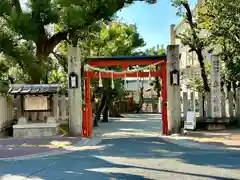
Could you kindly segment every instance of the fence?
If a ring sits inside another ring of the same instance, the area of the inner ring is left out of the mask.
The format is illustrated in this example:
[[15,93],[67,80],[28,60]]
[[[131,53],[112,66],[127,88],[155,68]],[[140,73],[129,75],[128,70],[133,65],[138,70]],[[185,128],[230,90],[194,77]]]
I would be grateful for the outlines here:
[[[0,132],[2,131],[11,125],[12,121],[12,120],[17,119],[21,116],[22,107],[21,102],[19,97],[18,97],[14,100],[13,96],[5,95],[0,95]],[[61,123],[63,121],[65,122],[68,118],[68,114],[69,110],[67,100],[68,100],[64,95],[60,96],[56,95],[53,100],[53,111],[51,112],[24,112],[24,117],[26,117],[32,121],[45,120],[48,118],[46,117],[52,116],[56,117],[57,121]]]
[[6,96],[0,95],[0,131],[4,130],[7,126],[8,127],[11,122],[11,121],[13,118],[13,111],[14,113],[13,106],[13,98],[10,96]]
[[[181,102],[182,100],[182,110],[185,118],[188,110],[193,110],[193,109],[197,110],[199,118],[204,116],[207,117],[212,117],[212,113],[211,115],[212,110],[211,97],[211,93],[207,93],[205,96],[204,101],[203,103],[203,96],[200,91],[198,94],[197,92],[198,96],[191,95],[189,99],[188,94],[187,92],[183,92]],[[221,117],[224,118],[230,118],[235,117],[240,118],[240,88],[236,88],[236,92],[230,91],[226,92],[222,92],[222,95],[220,99],[221,109]],[[204,107],[203,105],[204,102]]]

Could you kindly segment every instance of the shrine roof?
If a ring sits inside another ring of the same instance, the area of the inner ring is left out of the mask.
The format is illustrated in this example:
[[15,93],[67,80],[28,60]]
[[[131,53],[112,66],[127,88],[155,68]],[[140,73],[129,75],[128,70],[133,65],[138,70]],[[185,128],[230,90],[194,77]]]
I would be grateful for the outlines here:
[[61,85],[55,84],[11,84],[8,93],[11,94],[49,94],[47,93],[52,94],[58,93],[61,88]]

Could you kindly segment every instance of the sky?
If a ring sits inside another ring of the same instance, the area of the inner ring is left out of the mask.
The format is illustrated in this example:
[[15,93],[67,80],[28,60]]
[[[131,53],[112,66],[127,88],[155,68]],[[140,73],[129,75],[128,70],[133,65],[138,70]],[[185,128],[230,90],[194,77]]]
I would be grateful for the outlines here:
[[[159,44],[160,45],[164,44],[165,46],[169,44],[170,38],[170,24],[176,24],[180,21],[180,17],[176,16],[177,9],[171,6],[171,0],[156,0],[159,1],[155,4],[151,5],[143,2],[138,2],[128,7],[123,9],[117,13],[117,16],[125,22],[132,24],[136,24],[139,33],[144,39],[146,43],[146,47],[144,48],[149,48],[155,46]],[[189,3],[192,7],[196,4],[197,0],[189,0]],[[26,0],[20,0],[22,5],[28,1]]]
[[[138,31],[142,37],[143,37],[146,42],[146,48],[149,48],[157,45],[158,44],[162,44],[166,45],[169,44],[170,40],[170,25],[172,24],[176,24],[180,21],[180,17],[176,16],[177,9],[171,6],[171,0],[158,0],[157,4],[151,5],[141,2],[136,3],[128,7],[121,10],[121,11],[117,13],[117,17],[118,16],[124,20],[124,22],[130,23],[132,24],[136,24]],[[197,0],[189,0],[189,5],[190,3],[191,7],[196,4]]]

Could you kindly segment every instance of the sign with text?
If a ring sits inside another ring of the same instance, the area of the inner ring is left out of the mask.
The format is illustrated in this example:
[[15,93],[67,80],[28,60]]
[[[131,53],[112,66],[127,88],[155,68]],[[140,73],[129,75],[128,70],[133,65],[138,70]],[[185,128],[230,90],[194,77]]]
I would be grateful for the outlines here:
[[211,58],[212,62],[211,79],[211,91],[212,115],[213,118],[221,117],[221,86],[220,69],[220,64],[219,57],[215,55],[212,55]]
[[24,110],[27,111],[34,111],[49,110],[49,108],[47,96],[25,96],[24,99]]

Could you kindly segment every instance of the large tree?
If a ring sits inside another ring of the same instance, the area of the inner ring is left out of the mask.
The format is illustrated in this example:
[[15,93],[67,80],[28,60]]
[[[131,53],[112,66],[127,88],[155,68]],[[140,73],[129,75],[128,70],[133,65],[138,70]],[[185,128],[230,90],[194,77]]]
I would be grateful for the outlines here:
[[[113,21],[111,24],[103,26],[98,39],[96,40],[97,44],[91,55],[102,56],[128,56],[132,54],[136,49],[145,45],[144,41],[138,33],[135,25],[130,25],[117,21]],[[96,113],[94,124],[96,125],[100,118],[101,113],[103,113],[103,122],[108,122],[108,115],[109,109],[111,109],[114,98],[118,97],[124,95],[123,88],[123,82],[121,79],[115,80],[114,79],[115,85],[114,89],[111,88],[111,80],[105,78],[103,88],[101,88],[102,93],[100,101],[99,106]],[[107,70],[122,71],[121,67],[112,67],[110,68],[106,68]]]
[[[78,43],[78,47],[82,49],[84,62],[87,62],[91,56],[128,56],[133,54],[136,49],[145,45],[144,41],[139,34],[135,25],[123,23],[117,19],[115,19],[110,22],[106,22],[102,21],[95,26],[89,29],[81,34],[81,39]],[[109,109],[113,109],[113,101],[117,101],[124,97],[125,93],[124,94],[123,79],[114,79],[114,89],[112,89],[111,84],[112,83],[111,79],[103,79],[104,87],[98,87],[98,79],[93,79],[92,83],[93,89],[97,92],[94,92],[95,96],[97,93],[99,100],[98,107],[96,108],[95,125],[97,126],[101,114],[103,114],[103,121],[107,122]],[[68,42],[65,41],[65,43],[61,43],[56,50],[54,54],[58,59],[64,70],[67,72],[67,50]],[[106,67],[105,70],[122,71],[121,67]]]
[[[82,32],[86,31],[93,25],[100,20],[109,20],[116,12],[124,7],[133,3],[137,0],[91,0],[93,1],[84,0],[80,1],[76,0],[40,0],[42,1],[35,0],[28,0],[25,8],[23,8],[18,0],[2,0],[0,3],[0,19],[2,27],[0,34],[0,51],[3,52],[6,57],[11,58],[22,68],[23,72],[28,74],[32,83],[40,83],[40,80],[46,76],[49,62],[50,62],[49,55],[60,42],[67,40],[74,46],[77,46],[78,39]],[[55,24],[59,24],[59,31],[53,34],[49,31],[50,27]],[[139,0],[140,1],[144,1],[150,3],[155,3],[155,0]]]
[[222,69],[222,79],[225,81],[223,82],[228,84],[228,86],[233,82],[240,82],[240,35],[239,37],[240,25],[239,21],[240,13],[240,1],[232,0],[223,0],[225,1],[217,0],[205,0],[204,4],[199,12],[199,22],[201,23],[201,27],[207,31],[209,35],[209,39],[211,44],[212,49],[218,52],[225,68]]
[[177,8],[178,8],[178,15],[184,18],[184,22],[187,26],[187,27],[184,32],[178,34],[177,37],[181,39],[182,44],[189,48],[189,52],[196,52],[201,71],[201,75],[204,89],[206,92],[210,92],[210,88],[208,82],[207,74],[205,68],[204,58],[203,53],[204,49],[207,47],[208,43],[207,38],[201,35],[203,34],[202,30],[199,26],[198,22],[197,21],[196,13],[197,9],[194,9],[194,13],[191,9],[188,0],[172,0],[173,6]]
[[[147,49],[146,52],[147,55],[166,55],[166,51],[164,47],[164,45],[159,46],[158,44],[158,46]],[[152,85],[154,90],[157,94],[157,97],[160,98],[161,94],[161,79],[159,77],[155,77],[150,83],[151,87]],[[159,66],[155,66],[154,71],[159,71],[160,69],[160,67]]]

